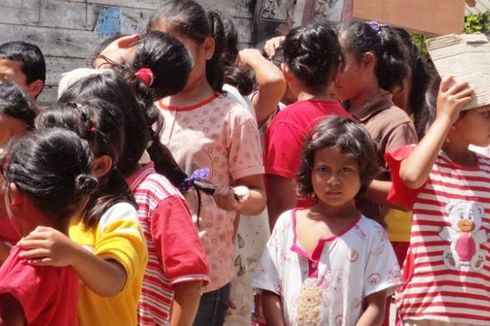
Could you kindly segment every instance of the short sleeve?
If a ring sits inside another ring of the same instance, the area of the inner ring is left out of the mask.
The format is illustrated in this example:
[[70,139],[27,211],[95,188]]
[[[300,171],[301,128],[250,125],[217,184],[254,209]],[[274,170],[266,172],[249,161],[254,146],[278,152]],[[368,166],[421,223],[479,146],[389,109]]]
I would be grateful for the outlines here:
[[18,258],[20,249],[15,246],[12,252],[2,269],[0,280],[0,294],[9,294],[19,302],[23,309],[28,324],[32,324],[33,321],[40,321],[39,316],[46,313],[45,309],[53,304],[53,297],[58,297],[58,291],[60,291],[58,284],[60,281],[58,277],[58,272],[55,267],[41,266],[36,267],[28,264],[27,260]]
[[367,251],[366,273],[364,275],[365,279],[364,281],[363,298],[380,291],[388,290],[388,295],[392,294],[402,282],[401,273],[397,259],[391,244],[383,228],[373,221],[368,221],[373,225],[375,230],[373,230],[369,240]]
[[235,180],[251,175],[262,174],[264,173],[262,148],[258,128],[252,116],[242,108],[236,108],[234,111],[235,116],[232,120],[230,126],[232,129],[230,133],[231,137],[228,141],[229,154],[228,161],[231,177]]
[[390,169],[392,184],[391,188],[388,194],[388,201],[401,206],[407,209],[412,209],[413,204],[418,193],[418,191],[409,188],[405,186],[404,182],[400,178],[400,172],[401,162],[407,158],[413,150],[415,146],[409,145],[399,148],[394,151],[385,153],[385,160],[388,165]]
[[169,279],[171,284],[175,284],[180,282],[201,280],[207,284],[209,281],[209,271],[206,254],[203,246],[192,221],[191,213],[183,199],[174,195],[163,200],[159,204],[153,211],[151,215],[151,232],[156,252],[162,262],[165,274]]
[[290,216],[291,212],[284,212],[278,219],[261,257],[256,266],[252,282],[252,287],[272,292],[278,295],[281,295],[281,269],[284,263],[281,258],[281,244],[284,244],[284,238],[288,236],[285,230],[284,222],[286,218],[282,215],[288,214]]
[[[266,132],[265,139],[265,173],[268,174],[275,175],[287,178],[294,178],[299,168],[303,138],[298,129],[288,123],[279,121],[273,121],[273,122]],[[279,115],[274,119],[280,119]]]
[[[104,213],[99,222],[97,244],[94,254],[95,255],[104,259],[113,259],[123,266],[127,274],[127,279],[130,280],[139,275],[146,266],[147,256],[146,242],[140,229],[136,210],[130,203],[117,203]],[[126,285],[130,284],[129,280]]]
[[416,144],[418,141],[418,137],[415,128],[411,122],[407,122],[401,124],[394,129],[393,129],[388,138],[385,149],[386,152],[390,152],[395,150],[401,147],[412,144]]

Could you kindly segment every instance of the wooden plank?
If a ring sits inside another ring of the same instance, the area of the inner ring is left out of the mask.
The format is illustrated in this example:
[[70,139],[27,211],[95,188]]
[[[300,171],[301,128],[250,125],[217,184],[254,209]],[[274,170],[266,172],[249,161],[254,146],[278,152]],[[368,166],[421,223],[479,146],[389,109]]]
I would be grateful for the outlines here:
[[18,40],[22,40],[36,44],[40,47],[44,55],[51,56],[65,57],[86,58],[92,55],[101,41],[94,32],[62,29],[40,27],[2,24],[0,22],[0,44],[9,41]]
[[51,105],[55,103],[57,98],[57,87],[55,86],[45,86],[43,90],[39,96],[36,102],[42,108],[44,108]]
[[70,71],[77,68],[86,67],[90,67],[90,60],[88,59],[73,58],[63,57],[57,57],[47,56],[45,57],[47,69],[46,84],[51,86],[58,85],[59,80],[61,79],[61,75],[66,72]]
[[95,4],[107,6],[107,5],[114,6],[118,6],[134,8],[143,9],[155,9],[161,2],[161,0],[88,0],[87,2],[91,4]]
[[88,24],[87,19],[88,4],[84,3],[71,2],[64,0],[44,0],[41,2],[40,13],[41,20],[40,20],[39,26],[83,30],[92,29],[92,26]]
[[0,12],[2,13],[0,21],[6,24],[39,24],[40,20],[40,7],[41,5],[40,0],[2,0],[0,4]]

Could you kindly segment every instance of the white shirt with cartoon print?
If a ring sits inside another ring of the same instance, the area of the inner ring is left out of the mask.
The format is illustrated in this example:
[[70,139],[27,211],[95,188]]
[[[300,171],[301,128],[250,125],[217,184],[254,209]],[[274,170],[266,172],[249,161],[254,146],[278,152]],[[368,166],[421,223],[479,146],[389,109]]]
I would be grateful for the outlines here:
[[401,283],[401,273],[392,247],[383,228],[377,223],[361,215],[354,225],[338,236],[319,240],[317,246],[324,246],[321,250],[314,250],[311,257],[304,251],[296,239],[295,229],[296,211],[292,209],[282,214],[277,221],[266,248],[256,269],[252,284],[255,288],[271,291],[281,297],[284,319],[287,325],[309,326],[314,325],[355,325],[362,313],[362,300],[372,294],[386,289],[390,295]]

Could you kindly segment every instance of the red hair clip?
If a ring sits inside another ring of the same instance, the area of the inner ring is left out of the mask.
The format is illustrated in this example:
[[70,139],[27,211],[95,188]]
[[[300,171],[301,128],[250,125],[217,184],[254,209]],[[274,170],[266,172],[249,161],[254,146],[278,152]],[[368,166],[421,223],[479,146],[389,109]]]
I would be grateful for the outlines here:
[[141,68],[140,69],[136,71],[135,75],[146,87],[150,87],[153,83],[154,79],[154,75],[150,68]]

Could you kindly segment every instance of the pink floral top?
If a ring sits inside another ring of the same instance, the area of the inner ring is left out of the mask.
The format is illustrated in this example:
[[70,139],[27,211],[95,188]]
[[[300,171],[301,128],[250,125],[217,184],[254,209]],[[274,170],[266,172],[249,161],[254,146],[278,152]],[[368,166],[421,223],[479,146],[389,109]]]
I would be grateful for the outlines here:
[[[179,165],[183,168],[188,175],[200,168],[209,168],[209,175],[207,180],[216,185],[232,185],[236,180],[247,176],[260,174],[264,173],[261,145],[256,121],[250,113],[231,98],[217,93],[212,97],[202,103],[188,107],[182,107],[164,106],[161,101],[157,103],[164,118],[164,125],[161,135],[161,140],[171,151]],[[197,197],[194,191],[186,196],[192,211],[194,220],[198,227],[200,236],[207,254],[210,270],[210,282],[205,289],[205,292],[213,291],[227,284],[234,277],[233,258],[233,235],[236,212],[222,210],[216,204],[213,197],[205,195],[201,195],[201,205],[199,223],[197,223]]]

